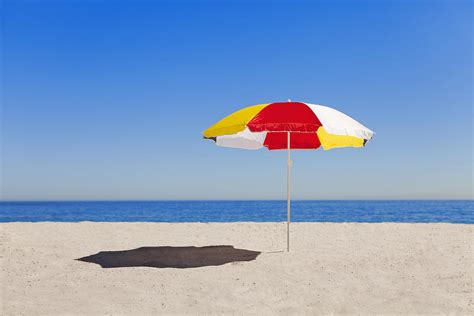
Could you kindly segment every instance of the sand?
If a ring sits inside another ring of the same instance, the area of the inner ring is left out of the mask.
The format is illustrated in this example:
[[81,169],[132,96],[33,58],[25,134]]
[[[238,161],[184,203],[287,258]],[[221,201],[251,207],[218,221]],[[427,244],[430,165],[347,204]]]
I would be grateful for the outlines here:
[[[1,315],[108,314],[219,314],[225,313],[252,314],[304,314],[437,313],[474,314],[473,280],[474,268],[472,249],[474,225],[438,224],[293,223],[291,230],[291,253],[282,252],[286,246],[286,223],[102,223],[83,222],[79,223],[0,223],[1,263]],[[206,247],[224,245],[229,247]]]

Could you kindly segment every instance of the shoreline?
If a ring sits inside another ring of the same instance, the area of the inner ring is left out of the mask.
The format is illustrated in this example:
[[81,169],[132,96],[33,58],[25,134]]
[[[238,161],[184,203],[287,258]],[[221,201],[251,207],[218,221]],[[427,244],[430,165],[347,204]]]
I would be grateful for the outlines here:
[[[101,223],[106,224],[110,223],[112,224],[116,223],[145,224],[251,224],[255,223],[260,224],[286,224],[288,221],[216,221],[185,221],[181,222],[163,221],[91,221],[85,220],[83,221],[10,221],[0,222],[0,224],[17,224],[21,223],[34,224],[39,224],[43,223],[48,224],[59,223],[57,224],[88,223]],[[474,223],[440,222],[395,222],[391,221],[377,222],[358,222],[350,221],[346,222],[326,221],[291,221],[291,225],[294,224],[399,224],[418,225],[422,224],[433,225],[441,224],[460,225],[474,225]]]

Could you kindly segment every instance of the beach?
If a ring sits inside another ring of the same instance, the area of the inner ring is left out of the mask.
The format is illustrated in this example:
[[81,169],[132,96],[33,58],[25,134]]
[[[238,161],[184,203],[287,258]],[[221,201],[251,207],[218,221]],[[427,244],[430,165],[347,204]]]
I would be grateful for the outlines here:
[[[286,253],[286,223],[262,223],[248,222],[226,223],[119,223],[88,222],[70,223],[42,222],[36,223],[0,223],[1,263],[1,315],[106,314],[295,314],[443,313],[474,314],[473,290],[474,262],[472,247],[474,226],[463,224],[348,223],[291,223],[291,251]],[[226,246],[230,247],[198,248],[208,246]],[[167,258],[153,258],[160,255]]]

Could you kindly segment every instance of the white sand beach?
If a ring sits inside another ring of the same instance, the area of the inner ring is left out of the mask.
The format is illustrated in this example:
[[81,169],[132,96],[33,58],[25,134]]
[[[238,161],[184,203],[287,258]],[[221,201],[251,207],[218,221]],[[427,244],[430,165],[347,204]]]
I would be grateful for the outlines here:
[[[473,289],[474,263],[472,251],[474,225],[436,224],[406,224],[384,223],[378,224],[340,223],[293,223],[291,229],[291,253],[284,252],[286,245],[285,223],[79,223],[4,223],[0,224],[1,262],[1,315],[108,314],[220,314],[224,313],[255,314],[297,314],[440,313],[474,314]],[[143,247],[215,246],[232,244],[235,248],[261,252],[260,254],[233,252],[232,248],[212,248],[199,258],[199,248],[189,255],[180,248],[166,248],[168,252],[160,252],[162,248],[149,248],[123,253],[108,253],[98,257],[103,264],[123,267],[103,268],[99,264],[75,260],[104,251],[132,250]],[[205,265],[193,268],[178,268],[138,267],[132,265],[184,265],[188,264]],[[226,261],[239,260],[244,258],[250,259],[211,266],[221,259]],[[152,258],[160,255],[168,258]],[[208,254],[216,249],[218,253]]]

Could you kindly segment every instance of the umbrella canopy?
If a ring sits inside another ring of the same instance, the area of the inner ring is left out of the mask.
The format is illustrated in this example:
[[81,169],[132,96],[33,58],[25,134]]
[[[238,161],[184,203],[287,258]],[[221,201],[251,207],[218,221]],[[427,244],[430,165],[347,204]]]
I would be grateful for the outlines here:
[[338,147],[363,147],[367,141],[371,139],[374,133],[369,129],[345,114],[329,107],[301,102],[280,102],[276,103],[263,104],[247,107],[231,114],[205,130],[203,134],[205,138],[214,140],[218,146],[230,147],[246,149],[259,149],[266,146],[269,150],[288,149],[287,134],[291,132],[291,140],[290,149],[316,149],[322,146],[326,150]]
[[341,147],[362,147],[373,137],[374,132],[345,114],[330,107],[306,103],[290,101],[256,105],[244,108],[222,119],[203,132],[204,138],[214,140],[218,146],[247,149],[259,149],[265,147],[270,150],[288,149],[287,196],[287,252],[289,247],[291,204],[291,149],[317,149],[322,146],[324,150]]

